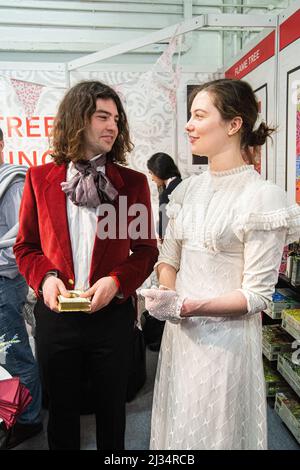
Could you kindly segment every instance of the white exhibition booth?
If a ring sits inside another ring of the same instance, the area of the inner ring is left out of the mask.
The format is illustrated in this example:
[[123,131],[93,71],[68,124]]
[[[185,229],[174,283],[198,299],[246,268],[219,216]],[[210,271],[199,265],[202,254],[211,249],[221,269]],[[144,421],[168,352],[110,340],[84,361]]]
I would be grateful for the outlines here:
[[[83,79],[99,79],[114,87],[121,95],[128,115],[131,133],[135,148],[129,159],[130,167],[146,173],[146,161],[154,152],[163,151],[169,153],[177,162],[184,177],[205,167],[193,163],[184,129],[187,117],[187,86],[223,76],[248,80],[256,91],[261,107],[261,117],[278,128],[278,132],[271,143],[262,150],[261,173],[287,189],[290,200],[296,200],[296,180],[300,186],[300,165],[297,160],[300,156],[300,63],[300,31],[297,26],[300,22],[300,1],[296,1],[291,8],[278,15],[205,14],[147,35],[142,39],[132,41],[65,63],[0,62],[0,125],[5,135],[5,161],[33,166],[49,161],[49,135],[58,103],[68,87]],[[176,65],[172,65],[172,57],[176,48],[180,47],[180,39],[185,32],[216,25],[221,26],[237,26],[244,27],[256,25],[265,29],[252,44],[223,70],[213,73],[186,72],[180,65],[180,53]],[[101,68],[101,60],[172,37],[168,48],[152,67],[144,65],[138,71],[136,66],[114,65],[105,64]],[[155,195],[154,184],[152,190]]]
[[278,26],[274,31],[261,34],[255,44],[251,44],[224,72],[226,77],[243,79],[249,82],[256,92],[261,107],[261,118],[278,129],[273,139],[273,144],[269,141],[262,150],[261,161],[261,172],[267,178],[275,182],[287,191],[290,203],[300,202],[300,27],[300,2],[296,2],[293,6],[278,16]]

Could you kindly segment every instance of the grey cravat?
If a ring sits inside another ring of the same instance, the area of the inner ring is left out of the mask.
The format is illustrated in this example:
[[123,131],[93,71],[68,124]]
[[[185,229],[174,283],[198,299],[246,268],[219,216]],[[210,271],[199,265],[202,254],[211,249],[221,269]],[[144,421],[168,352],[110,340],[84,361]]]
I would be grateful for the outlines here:
[[102,155],[94,160],[83,160],[75,163],[74,166],[79,172],[70,181],[61,183],[62,189],[74,204],[80,206],[84,206],[94,208],[98,207],[101,203],[106,202],[112,203],[119,194],[110,181],[103,172],[97,170],[98,167],[106,165],[106,155]]

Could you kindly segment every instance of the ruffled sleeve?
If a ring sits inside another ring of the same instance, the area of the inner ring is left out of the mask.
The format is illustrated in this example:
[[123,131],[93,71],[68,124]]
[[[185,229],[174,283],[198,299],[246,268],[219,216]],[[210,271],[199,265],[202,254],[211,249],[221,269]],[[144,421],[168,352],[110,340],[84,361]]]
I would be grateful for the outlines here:
[[166,212],[169,219],[175,219],[179,214],[184,202],[185,196],[187,192],[187,189],[193,178],[193,177],[185,179],[181,182],[169,196],[169,202],[167,206],[166,207]]
[[249,208],[237,217],[233,225],[233,230],[236,236],[243,242],[246,235],[252,231],[277,231],[282,229],[286,230],[285,246],[300,239],[300,208],[296,203],[290,206],[287,204],[285,192],[279,187],[266,181],[263,187],[253,200]]
[[286,195],[282,189],[271,183],[265,182],[248,204],[249,209],[238,217],[233,225],[234,233],[244,245],[244,270],[241,290],[247,301],[248,314],[258,313],[266,308],[271,300],[277,282],[280,263],[284,246],[300,238],[300,210],[297,205],[287,206]]

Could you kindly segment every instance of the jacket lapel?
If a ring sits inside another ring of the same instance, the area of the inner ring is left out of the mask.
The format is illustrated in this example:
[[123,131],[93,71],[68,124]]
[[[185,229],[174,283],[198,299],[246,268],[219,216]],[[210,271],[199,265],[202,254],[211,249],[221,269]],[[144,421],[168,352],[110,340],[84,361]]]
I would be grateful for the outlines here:
[[106,175],[112,183],[119,192],[124,185],[124,181],[118,169],[118,165],[114,164],[115,163],[108,162],[105,167]]
[[73,277],[74,270],[72,252],[71,243],[69,233],[66,204],[66,196],[61,187],[62,182],[66,181],[66,173],[67,169],[65,165],[58,166],[54,166],[46,177],[45,198],[49,215],[57,241],[57,243],[68,267],[69,272]]

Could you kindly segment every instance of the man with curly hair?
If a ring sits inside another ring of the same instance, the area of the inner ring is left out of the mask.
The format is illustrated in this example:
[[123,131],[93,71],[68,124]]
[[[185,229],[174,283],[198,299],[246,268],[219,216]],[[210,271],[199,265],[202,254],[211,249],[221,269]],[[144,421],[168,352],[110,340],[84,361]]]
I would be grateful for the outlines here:
[[[124,449],[126,391],[128,378],[128,369],[136,314],[133,300],[136,290],[150,274],[157,257],[157,248],[153,229],[149,190],[146,177],[138,172],[124,167],[126,156],[132,149],[126,115],[119,96],[112,88],[98,81],[85,81],[77,84],[67,92],[59,107],[52,135],[53,163],[29,169],[26,180],[20,214],[20,227],[15,248],[15,254],[20,271],[39,297],[36,309],[36,342],[43,382],[49,399],[48,441],[50,449],[80,449],[80,387],[82,366],[87,367],[93,385],[97,448],[103,450]],[[83,290],[82,297],[91,297],[91,311],[87,313],[77,311],[60,313],[58,309],[58,295],[69,296],[68,290]],[[136,213],[136,206],[145,214],[142,223]],[[140,225],[144,226],[140,233],[135,230]],[[124,203],[129,210],[124,213]]]

